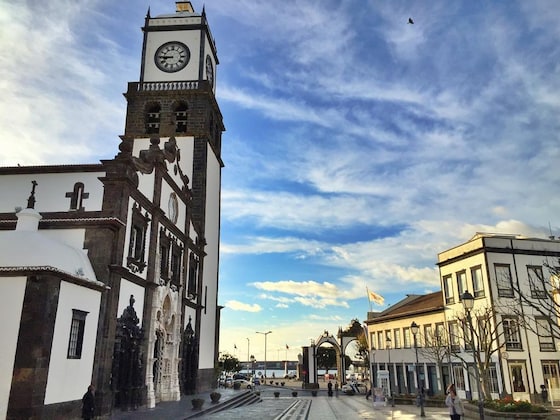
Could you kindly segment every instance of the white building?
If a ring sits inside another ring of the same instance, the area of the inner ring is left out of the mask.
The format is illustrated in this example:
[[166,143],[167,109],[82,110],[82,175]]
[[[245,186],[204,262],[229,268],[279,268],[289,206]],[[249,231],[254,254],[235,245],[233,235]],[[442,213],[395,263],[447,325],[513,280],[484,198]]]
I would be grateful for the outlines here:
[[[550,298],[551,275],[545,266],[546,262],[555,264],[560,256],[560,241],[499,234],[477,234],[470,241],[438,254],[438,260],[447,320],[453,345],[462,348],[462,356],[468,360],[471,352],[459,338],[465,335],[455,331],[461,325],[454,322],[457,317],[463,316],[464,312],[461,296],[466,290],[475,297],[472,318],[476,346],[484,345],[479,339],[481,326],[475,317],[487,308],[492,308],[491,317],[485,321],[487,329],[495,331],[491,345],[495,350],[490,361],[490,379],[492,396],[496,397],[503,393],[511,394],[516,400],[530,400],[532,395],[540,393],[542,384],[558,388],[560,376],[559,362],[560,356],[556,341],[552,336],[548,319],[536,317],[540,327],[538,336],[535,328],[526,327],[523,319],[535,325],[535,314],[530,305],[520,304],[518,296],[519,291],[536,304]],[[461,391],[470,391],[474,397],[478,397],[471,364],[468,377],[461,374],[462,369],[456,368],[455,383]]]
[[[366,322],[370,342],[373,371],[388,370],[392,394],[410,394],[422,387],[430,394],[443,393],[447,385],[454,382],[462,398],[478,399],[478,388],[470,336],[474,337],[475,354],[481,354],[481,363],[487,363],[485,378],[489,388],[488,398],[497,398],[509,393],[516,400],[540,401],[541,385],[551,388],[560,388],[560,354],[556,340],[553,336],[550,321],[556,322],[557,311],[548,318],[543,317],[527,303],[520,303],[519,292],[530,301],[542,306],[546,299],[553,299],[551,275],[545,264],[557,265],[560,257],[560,240],[531,238],[514,235],[476,234],[472,239],[463,244],[437,254],[442,291],[422,296],[411,295],[380,313],[369,313]],[[473,329],[472,336],[462,298],[466,290],[474,297],[474,304],[470,313]],[[415,328],[417,332],[416,347],[413,332]]]
[[[196,14],[189,1],[176,1],[176,13],[154,17],[146,15],[139,81],[128,83],[126,127],[116,158],[96,164],[0,168],[0,241],[5,258],[0,258],[0,288],[3,301],[0,310],[5,320],[12,320],[3,327],[2,362],[5,374],[0,382],[0,408],[8,418],[78,416],[82,397],[89,383],[95,384],[98,415],[107,415],[115,405],[124,408],[140,405],[154,406],[160,401],[178,400],[181,394],[210,388],[213,384],[219,337],[218,266],[220,224],[221,152],[222,116],[215,97],[217,53],[204,11]],[[38,229],[33,234],[20,230],[20,222],[35,215]],[[77,344],[83,350],[79,356],[72,353],[74,321],[82,327]],[[13,210],[26,202],[33,180],[38,184],[33,186],[34,209]],[[39,334],[41,359],[30,353],[28,343]],[[8,244],[27,243],[7,254]],[[17,249],[23,260],[16,264],[11,257]],[[37,283],[40,291],[30,288]]]

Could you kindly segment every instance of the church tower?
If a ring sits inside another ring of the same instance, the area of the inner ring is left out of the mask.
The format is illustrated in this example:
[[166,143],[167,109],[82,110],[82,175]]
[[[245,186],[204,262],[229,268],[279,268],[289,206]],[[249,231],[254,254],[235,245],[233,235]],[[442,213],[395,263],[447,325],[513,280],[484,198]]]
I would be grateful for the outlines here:
[[[127,221],[122,258],[128,272],[119,272],[118,312],[109,309],[108,329],[121,316],[128,300],[133,296],[143,333],[140,362],[144,369],[141,388],[125,383],[122,391],[111,389],[120,407],[141,405],[152,407],[161,401],[176,401],[184,394],[211,388],[214,380],[214,368],[218,353],[219,309],[217,302],[221,180],[221,136],[224,129],[221,113],[215,96],[217,57],[216,47],[204,11],[196,14],[190,1],[177,1],[175,13],[152,17],[148,10],[143,29],[143,42],[139,82],[129,82],[126,94],[127,108],[126,122],[119,153],[114,160],[103,162],[108,171],[105,179],[105,208],[122,215]],[[112,377],[118,376],[114,361],[124,357],[121,363],[132,363],[127,356],[112,354]],[[133,395],[125,387],[134,387],[138,395],[134,401],[120,401],[119,395]],[[106,382],[108,359],[101,368],[99,382]],[[122,351],[117,336],[114,352]],[[128,195],[130,199],[124,208],[121,198]],[[104,354],[109,354],[109,343]]]
[[[190,1],[177,1],[175,13],[145,17],[139,79],[128,84],[126,124],[117,155],[100,163],[0,168],[0,241],[13,251],[0,260],[0,293],[5,298],[0,313],[10,327],[0,354],[6,373],[0,381],[0,418],[78,418],[83,394],[90,384],[95,385],[96,415],[106,418],[115,410],[129,410],[142,406],[153,407],[161,401],[177,401],[183,395],[208,390],[214,386],[214,369],[218,353],[220,307],[217,302],[220,223],[222,117],[215,95],[218,54],[204,11],[196,13]],[[21,193],[31,186],[38,187],[39,197],[20,213]],[[34,233],[21,228],[19,219],[29,213],[35,218]],[[14,251],[26,257],[25,262],[14,259]]]

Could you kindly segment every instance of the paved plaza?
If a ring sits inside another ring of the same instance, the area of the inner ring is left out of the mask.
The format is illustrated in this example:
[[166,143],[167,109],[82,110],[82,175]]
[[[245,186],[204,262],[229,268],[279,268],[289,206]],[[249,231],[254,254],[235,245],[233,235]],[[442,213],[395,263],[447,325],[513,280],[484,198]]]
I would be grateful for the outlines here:
[[[114,412],[112,419],[117,420],[171,419],[184,419],[199,414],[195,419],[216,420],[222,419],[233,420],[249,419],[270,420],[296,419],[300,420],[359,419],[411,419],[419,417],[420,409],[415,406],[384,406],[374,407],[371,400],[367,400],[363,395],[348,396],[340,392],[338,396],[328,397],[325,389],[319,390],[318,395],[314,398],[308,390],[303,390],[296,388],[261,386],[259,390],[262,402],[210,414],[197,413],[192,410],[191,400],[196,397],[206,400],[203,409],[211,407],[209,392],[195,396],[184,396],[181,401],[161,403],[153,409],[142,409],[130,412]],[[435,408],[427,407],[425,410],[427,419],[447,420],[450,416],[445,408]],[[220,389],[223,401],[234,397],[239,392],[231,389]],[[298,391],[298,397],[292,396],[292,391]],[[274,396],[274,391],[281,392],[279,397]]]

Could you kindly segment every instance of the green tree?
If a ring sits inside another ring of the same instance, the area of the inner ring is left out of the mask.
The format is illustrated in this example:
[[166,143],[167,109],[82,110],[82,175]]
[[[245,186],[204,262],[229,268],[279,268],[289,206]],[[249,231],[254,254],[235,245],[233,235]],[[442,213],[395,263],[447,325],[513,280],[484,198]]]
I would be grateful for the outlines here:
[[336,367],[336,350],[332,347],[326,347],[320,346],[317,350],[317,367],[324,369],[328,374],[329,369]]
[[218,361],[218,365],[221,370],[228,373],[238,372],[241,370],[241,366],[239,360],[234,356],[228,353],[223,353],[220,357]]

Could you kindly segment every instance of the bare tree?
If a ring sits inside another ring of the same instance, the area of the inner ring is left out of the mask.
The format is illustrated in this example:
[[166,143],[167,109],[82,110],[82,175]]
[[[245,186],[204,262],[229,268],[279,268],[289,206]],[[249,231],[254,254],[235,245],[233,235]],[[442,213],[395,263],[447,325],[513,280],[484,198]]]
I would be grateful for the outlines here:
[[[455,319],[450,322],[450,354],[463,362],[464,366],[468,368],[468,361],[472,356],[480,377],[482,394],[478,398],[484,398],[491,394],[491,378],[490,369],[494,365],[493,356],[499,357],[505,345],[504,334],[519,334],[519,325],[515,323],[508,323],[508,327],[504,329],[502,317],[497,317],[494,309],[489,306],[482,306],[472,310],[468,316],[464,312],[456,314]],[[464,342],[464,347],[459,346]]]
[[418,351],[423,357],[425,359],[436,364],[437,374],[440,379],[440,389],[444,389],[445,385],[443,382],[443,366],[449,361],[450,355],[450,346],[448,334],[445,328],[437,329],[437,327],[435,332],[431,331],[427,334],[420,334],[420,338],[424,343],[424,347],[418,347]]
[[560,340],[560,260],[555,264],[545,260],[542,266],[527,266],[527,281],[521,281],[518,276],[515,280],[511,275],[503,274],[502,282],[507,282],[512,291],[512,298],[501,305],[507,307],[509,311],[517,316],[522,326],[539,337],[542,346],[550,345],[554,349],[554,339]]

